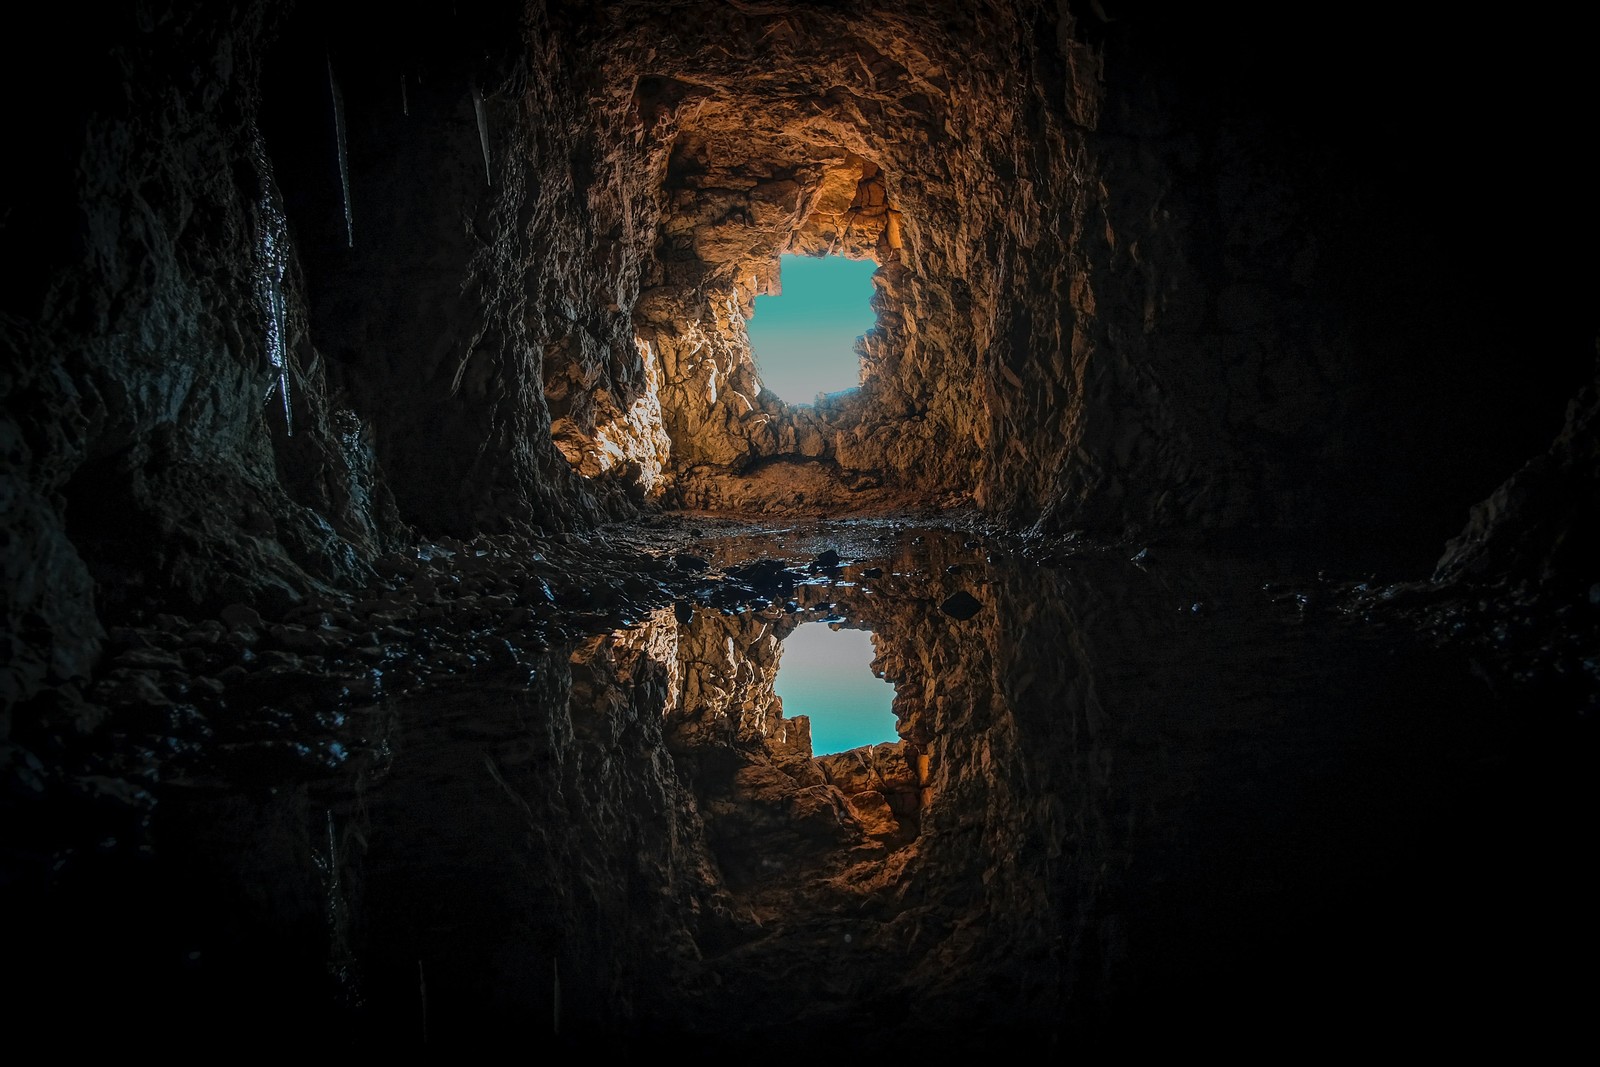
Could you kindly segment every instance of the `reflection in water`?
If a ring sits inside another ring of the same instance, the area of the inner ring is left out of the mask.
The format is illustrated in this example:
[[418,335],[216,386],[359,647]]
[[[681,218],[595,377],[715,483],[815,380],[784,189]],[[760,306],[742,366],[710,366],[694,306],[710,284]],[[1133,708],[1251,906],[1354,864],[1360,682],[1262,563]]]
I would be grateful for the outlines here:
[[847,751],[854,748],[898,740],[892,708],[894,687],[872,673],[873,646],[870,633],[824,622],[808,622],[797,627],[782,640],[782,657],[774,688],[788,719],[803,715],[809,718],[813,753],[819,756]]
[[[1037,561],[963,534],[882,526],[840,546],[843,566],[803,573],[783,594],[733,606],[712,596],[659,611],[633,628],[546,651],[519,673],[480,674],[350,716],[338,738],[355,755],[327,778],[159,783],[153,862],[59,904],[78,940],[29,976],[35,993],[117,1005],[164,1032],[315,1035],[326,1048],[475,1048],[506,1040],[529,1052],[659,1048],[661,1039],[690,1038],[701,1051],[793,1051],[807,1039],[877,1054],[1110,1041],[1133,1048],[1157,1029],[1175,1039],[1235,1027],[1229,1040],[1325,1040],[1581,1005],[1552,978],[1552,945],[1583,959],[1595,945],[1572,841],[1584,777],[1517,733],[1517,718],[1460,663],[1269,592],[1292,568],[1171,553]],[[898,740],[813,759],[805,725],[783,715],[773,682],[807,620],[834,616],[872,631],[875,671],[892,683]],[[817,544],[705,546],[804,562]],[[963,591],[977,606],[957,619],[939,606]]]

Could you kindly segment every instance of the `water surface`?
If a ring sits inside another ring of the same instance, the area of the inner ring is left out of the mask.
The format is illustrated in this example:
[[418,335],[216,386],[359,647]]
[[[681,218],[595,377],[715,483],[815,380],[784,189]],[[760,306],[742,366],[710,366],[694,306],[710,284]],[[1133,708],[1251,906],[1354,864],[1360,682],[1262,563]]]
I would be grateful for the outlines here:
[[[52,931],[54,950],[27,961],[38,998],[73,995],[161,1031],[287,1033],[346,1050],[427,1045],[454,1051],[512,1038],[533,1049],[641,1049],[679,1038],[708,1049],[751,1051],[811,1035],[883,1051],[913,1045],[975,1052],[996,1039],[1154,1046],[1164,1035],[1228,1032],[1230,1046],[1334,1045],[1396,1030],[1415,1037],[1540,1010],[1575,1010],[1583,990],[1557,977],[1596,946],[1577,831],[1584,804],[1578,754],[1551,752],[1469,663],[1323,608],[1328,588],[1290,562],[1161,551],[1032,558],[1011,542],[968,532],[883,523],[786,531],[701,545],[708,559],[774,559],[791,567],[764,593],[733,603],[714,586],[625,628],[543,651],[521,668],[472,671],[326,724],[352,758],[320,775],[260,762],[250,776],[179,777],[160,783],[149,862],[65,887],[38,929]],[[894,740],[814,760],[777,680],[830,617],[871,638]],[[941,609],[958,592],[978,604],[965,618]]]

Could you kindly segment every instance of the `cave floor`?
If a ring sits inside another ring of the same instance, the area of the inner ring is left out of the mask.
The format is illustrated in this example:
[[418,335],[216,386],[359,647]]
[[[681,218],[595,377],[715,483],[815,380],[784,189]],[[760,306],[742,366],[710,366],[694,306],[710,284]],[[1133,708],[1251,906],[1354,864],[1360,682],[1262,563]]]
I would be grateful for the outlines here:
[[[13,947],[16,1004],[43,1019],[104,1019],[101,1040],[136,1027],[198,1043],[245,1031],[349,1050],[428,1043],[460,1050],[516,1034],[534,1048],[645,1048],[676,1039],[727,1051],[850,1040],[857,1049],[975,1050],[996,1039],[1154,1047],[1187,1042],[1357,1044],[1381,1033],[1425,1043],[1449,1032],[1552,1040],[1593,990],[1561,976],[1586,970],[1597,946],[1587,852],[1593,731],[1569,732],[1485,677],[1480,663],[1350,610],[1359,576],[1318,576],[1308,563],[1165,547],[1026,541],[968,517],[890,514],[823,521],[683,514],[530,545],[444,542],[391,561],[364,597],[309,603],[275,621],[235,605],[215,621],[156,616],[116,629],[107,672],[85,691],[75,737],[17,729],[8,851],[9,914],[34,916]],[[833,763],[799,754],[769,694],[782,634],[815,617],[871,629],[878,670],[896,684],[900,742]],[[64,1048],[94,1036],[60,1030]]]

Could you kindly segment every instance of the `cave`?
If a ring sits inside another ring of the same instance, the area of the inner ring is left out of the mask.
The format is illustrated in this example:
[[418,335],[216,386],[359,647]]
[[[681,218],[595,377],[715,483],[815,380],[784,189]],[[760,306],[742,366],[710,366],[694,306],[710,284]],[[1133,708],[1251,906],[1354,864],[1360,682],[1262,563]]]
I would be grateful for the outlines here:
[[[768,1058],[1225,1051],[1234,1055],[1559,1049],[1584,1035],[1597,942],[1590,850],[1600,680],[1600,353],[1585,35],[1543,19],[1058,0],[498,0],[370,5],[142,0],[110,10],[58,3],[8,46],[13,149],[0,208],[4,582],[0,762],[7,1018],[60,1052],[702,1054]],[[748,325],[788,255],[875,263],[857,386],[792,403],[761,383]],[[773,690],[787,636],[815,622],[871,633],[873,673],[892,685],[895,739],[826,755]]]

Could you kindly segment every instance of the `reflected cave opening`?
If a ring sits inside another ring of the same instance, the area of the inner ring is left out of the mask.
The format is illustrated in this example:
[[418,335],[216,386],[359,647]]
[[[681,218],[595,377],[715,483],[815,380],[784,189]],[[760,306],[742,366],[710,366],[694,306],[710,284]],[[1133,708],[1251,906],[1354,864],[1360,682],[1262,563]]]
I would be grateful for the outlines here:
[[809,405],[821,397],[860,387],[862,362],[858,347],[865,335],[876,326],[876,313],[872,308],[873,282],[879,264],[869,258],[855,259],[831,254],[816,256],[785,254],[781,257],[779,292],[757,296],[747,330],[761,385],[792,406]]
[[782,639],[779,664],[772,688],[782,704],[784,717],[792,720],[802,717],[809,719],[813,757],[832,755],[886,742],[900,741],[892,706],[895,695],[894,686],[872,670],[875,651],[871,631],[825,620],[802,623]]

